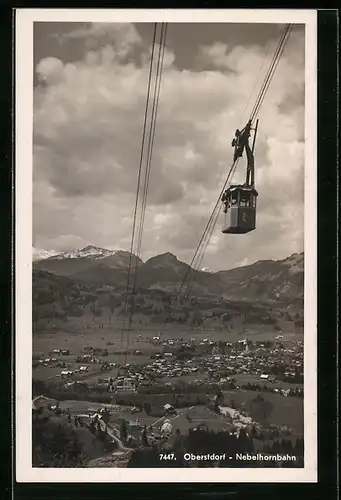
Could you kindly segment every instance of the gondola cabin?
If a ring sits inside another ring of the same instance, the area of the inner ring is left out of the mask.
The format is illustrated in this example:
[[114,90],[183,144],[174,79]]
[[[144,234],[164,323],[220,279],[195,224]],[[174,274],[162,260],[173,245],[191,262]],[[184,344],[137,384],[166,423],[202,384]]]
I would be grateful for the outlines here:
[[256,204],[258,193],[253,187],[244,185],[231,185],[224,193],[223,201],[225,205],[224,213],[225,215],[225,219],[222,233],[227,234],[244,234],[256,229]]

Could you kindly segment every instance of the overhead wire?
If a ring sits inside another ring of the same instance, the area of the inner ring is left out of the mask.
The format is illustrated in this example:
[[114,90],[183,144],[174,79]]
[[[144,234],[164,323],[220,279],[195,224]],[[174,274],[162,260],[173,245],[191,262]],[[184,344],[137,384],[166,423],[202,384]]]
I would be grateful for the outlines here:
[[142,199],[141,220],[138,237],[137,247],[137,251],[141,252],[145,215],[148,196],[148,192],[150,177],[152,158],[156,129],[157,115],[160,97],[162,74],[165,50],[165,44],[167,33],[167,24],[162,23],[161,30],[159,52],[154,89],[153,109],[152,107],[151,127],[148,140],[147,161],[144,180],[143,196]]
[[189,280],[184,293],[184,300],[188,300],[194,287],[196,275],[195,272],[199,271],[202,265],[204,257],[208,247],[212,235],[216,226],[221,210],[220,204],[215,212],[215,213],[204,243],[200,252],[197,263],[193,268],[194,272],[191,273]]
[[[150,177],[152,158],[156,127],[156,120],[160,95],[162,71],[165,51],[165,45],[167,29],[167,25],[163,22],[161,26],[161,31],[159,49],[154,89],[154,94],[149,135],[147,157],[144,179],[142,200],[141,207],[141,211],[135,255],[139,258],[141,252],[145,215],[147,203],[149,183]],[[137,276],[138,265],[139,261],[137,260],[133,276],[132,295],[132,306],[130,311],[127,335],[127,339],[126,358],[128,354],[130,337],[130,333],[132,326],[132,320],[134,313]]]
[[270,50],[270,44],[267,45],[266,53],[265,53],[260,67],[256,78],[253,84],[252,89],[249,95],[249,98],[243,110],[243,116],[241,122],[244,122],[245,118],[245,115],[251,102],[252,97],[255,90],[259,81],[261,75],[269,54]]
[[[147,119],[150,96],[151,80],[157,26],[156,22],[154,26],[153,44],[149,75],[147,96],[140,161],[138,175],[137,190],[134,213],[133,225],[127,282],[126,303],[125,311],[128,313],[129,292],[131,288],[132,303],[128,321],[128,333],[125,360],[127,356],[129,344],[129,337],[132,321],[138,262],[138,258],[141,249],[150,174],[152,156],[156,125],[156,120],[161,84],[161,78],[164,55],[167,26],[162,22],[158,61],[154,90],[154,98],[148,144],[147,160],[144,178],[140,219],[138,224],[136,248],[134,248],[137,222],[137,214],[140,191]],[[173,301],[165,325],[174,308],[188,277],[192,278],[187,285],[185,296],[187,299],[193,286],[194,272],[200,267],[218,219],[221,207],[220,202],[227,185],[233,175],[237,165],[238,159],[231,166],[218,199],[213,209],[192,259]],[[290,23],[284,30],[250,116],[251,123],[258,114],[279,62],[291,30]],[[133,254],[135,254],[135,266],[131,266]],[[124,329],[123,325],[121,340],[122,345]]]
[[284,29],[281,37],[272,60],[255,103],[250,116],[250,120],[253,122],[255,118],[264,99],[266,93],[269,87],[276,70],[281,57],[289,37],[292,29],[292,25],[288,24]]
[[181,292],[191,272],[193,272],[194,266],[197,261],[200,250],[204,242],[208,232],[212,226],[216,212],[220,205],[221,198],[226,188],[226,186],[230,179],[235,167],[239,160],[234,161],[230,168],[230,169],[220,193],[218,200],[216,202],[199,242],[192,259],[188,267],[184,277],[173,300],[171,305],[170,312],[166,319],[165,324],[167,324],[173,310],[181,294]]
[[144,114],[142,134],[142,142],[139,163],[136,193],[133,216],[133,222],[129,257],[126,288],[124,314],[121,331],[120,346],[122,350],[123,338],[125,330],[125,321],[128,315],[128,309],[131,284],[132,274],[132,266],[136,227],[137,215],[140,193],[140,189],[142,173],[142,166],[144,150],[145,139],[147,127],[147,122],[151,87],[152,81],[152,75],[157,28],[157,23],[154,23],[152,42],[152,48],[149,69],[146,104]]
[[[257,77],[254,82],[252,88],[252,89],[249,95],[249,98],[243,110],[243,115],[241,119],[242,122],[245,117],[245,112],[246,112],[248,108],[255,89],[261,75],[267,59],[270,49],[270,44],[267,45],[266,53],[265,53],[258,71]],[[220,180],[225,170],[225,166],[220,172],[218,177]],[[216,219],[217,217],[217,220],[220,212],[221,211],[218,211]],[[202,222],[204,223],[204,218]],[[186,291],[186,295],[187,297],[187,293]],[[200,264],[202,261],[201,259]]]
[[[153,102],[150,120],[146,165],[145,165],[143,186],[142,191],[142,198],[140,210],[140,217],[136,225],[138,226],[136,243],[133,240],[137,231],[133,230],[132,241],[133,254],[135,255],[135,265],[132,270],[131,299],[131,307],[128,316],[128,323],[126,343],[125,354],[125,365],[126,363],[129,350],[130,334],[132,327],[132,323],[135,305],[135,299],[137,280],[137,274],[141,250],[144,225],[147,202],[153,151],[156,128],[156,120],[160,96],[162,72],[164,59],[166,38],[167,34],[167,23],[161,23],[160,39],[154,87],[153,96]],[[141,158],[143,159],[144,153],[144,138],[141,150]],[[140,189],[140,183],[137,188]],[[134,249],[134,243],[137,245]]]
[[[274,55],[260,91],[253,109],[251,113],[250,120],[254,121],[264,100],[267,91],[270,85],[280,60],[282,54],[291,31],[291,26],[290,24],[285,27]],[[194,267],[194,271],[198,269],[201,264],[212,234],[214,230],[219,214],[219,209],[216,213],[215,221],[211,226],[205,245],[201,252],[201,256],[198,262],[198,266]],[[186,296],[188,296],[193,285],[189,284],[189,291],[186,292]]]
[[217,223],[221,210],[221,203],[220,205],[221,198],[229,183],[230,179],[232,179],[238,163],[238,159],[232,166],[229,174],[225,182],[221,192],[219,202],[215,206],[212,212],[209,226],[202,244],[198,252],[195,264],[193,265],[186,288],[184,294],[184,299],[188,300],[194,285],[196,274],[200,269],[202,265],[204,257]]
[[[220,211],[220,203],[223,194],[229,181],[232,177],[239,160],[233,162],[225,182],[210,216],[209,220],[200,239],[191,262],[187,270],[173,301],[165,323],[167,323],[180,296],[187,279],[192,276],[192,283],[189,281],[185,295],[187,299],[193,286],[193,277],[201,264],[218,219]],[[257,116],[278,65],[291,32],[292,25],[288,24],[285,28],[281,36],[275,52],[251,113],[250,118],[251,124]]]
[[[262,86],[253,109],[251,113],[250,120],[254,121],[257,115],[264,100],[267,91],[270,85],[278,65],[291,31],[292,25],[288,24],[285,28],[283,32],[270,65]],[[200,267],[208,245],[212,234],[214,230],[219,214],[219,209],[216,213],[215,221],[211,226],[205,245],[201,252],[201,257],[198,262],[198,266],[194,268],[194,272]],[[188,297],[194,283],[189,284],[189,291],[186,292],[186,296]],[[194,274],[192,272],[192,277]]]

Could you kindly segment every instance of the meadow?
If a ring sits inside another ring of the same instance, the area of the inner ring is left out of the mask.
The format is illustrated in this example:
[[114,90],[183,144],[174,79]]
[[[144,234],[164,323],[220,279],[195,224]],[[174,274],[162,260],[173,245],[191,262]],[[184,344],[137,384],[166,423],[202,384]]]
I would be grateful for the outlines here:
[[[37,333],[33,332],[33,352],[41,352],[46,353],[53,349],[69,348],[72,353],[79,354],[85,346],[94,346],[102,348],[106,347],[109,351],[126,349],[128,342],[128,334],[126,330],[122,336],[122,330],[118,327],[100,323],[88,325],[83,325],[83,328],[79,329],[69,324],[67,328],[46,329]],[[279,333],[275,331],[265,331],[252,329],[243,331],[231,331],[211,329],[185,328],[162,328],[163,324],[157,327],[144,329],[140,328],[129,331],[129,349],[133,349],[147,351],[157,350],[150,342],[154,336],[160,336],[161,341],[177,338],[189,339],[194,338],[198,343],[207,338],[214,341],[236,342],[243,339],[248,338],[254,341],[264,341],[274,339]],[[283,342],[286,344],[299,340],[303,340],[303,334],[291,332],[285,332]],[[112,345],[108,346],[109,341]]]
[[[271,403],[272,409],[267,419],[270,425],[285,426],[293,430],[293,434],[303,435],[304,429],[304,404],[302,399],[294,397],[283,397],[283,396],[271,393],[261,393],[261,394],[265,401]],[[253,391],[240,390],[242,391],[224,391],[225,404],[236,407],[238,409],[245,409],[248,414],[248,404],[258,395]]]

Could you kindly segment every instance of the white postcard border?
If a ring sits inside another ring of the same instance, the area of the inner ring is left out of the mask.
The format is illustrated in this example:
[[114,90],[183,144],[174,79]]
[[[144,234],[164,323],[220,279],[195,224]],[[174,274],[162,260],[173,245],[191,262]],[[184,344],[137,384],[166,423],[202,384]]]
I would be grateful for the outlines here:
[[[317,482],[317,476],[317,10],[311,10],[165,10],[153,10],[47,9],[17,9],[16,14],[16,135],[15,140],[16,154],[15,177],[16,194],[15,297],[15,350],[16,354],[15,375],[16,401],[15,409],[16,481],[21,482],[235,482],[246,483],[267,482]],[[33,22],[157,22],[208,23],[221,22],[256,23],[301,23],[306,25],[306,63],[305,146],[305,243],[304,370],[304,411],[305,467],[301,469],[251,469],[208,468],[202,475],[202,469],[160,468],[134,469],[134,474],[127,468],[100,468],[86,469],[32,468],[31,419],[32,397],[32,363],[31,359],[32,347],[32,168],[33,148],[32,144],[33,116]]]

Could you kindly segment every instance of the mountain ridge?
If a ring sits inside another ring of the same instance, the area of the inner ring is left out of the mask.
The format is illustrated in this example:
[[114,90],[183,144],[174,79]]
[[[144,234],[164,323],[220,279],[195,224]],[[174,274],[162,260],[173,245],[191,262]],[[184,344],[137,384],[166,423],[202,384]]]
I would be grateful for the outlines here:
[[249,265],[215,272],[191,270],[190,266],[180,260],[173,254],[168,252],[154,256],[144,262],[139,258],[127,251],[119,250],[108,250],[90,245],[82,249],[71,252],[66,252],[35,262],[33,267],[35,271],[45,271],[58,275],[71,277],[80,281],[112,286],[119,290],[126,287],[128,270],[129,266],[136,268],[136,284],[137,288],[161,290],[172,292],[178,289],[185,276],[190,276],[193,284],[191,291],[194,295],[213,295],[242,300],[283,299],[287,301],[303,299],[304,270],[304,253],[294,254],[281,260],[261,260]]
[[114,255],[119,251],[115,249],[114,250],[106,249],[92,245],[88,245],[83,248],[65,252],[56,255],[52,255],[49,259],[57,259],[59,260],[69,258],[67,259],[89,258],[100,259],[105,258],[109,256]]

